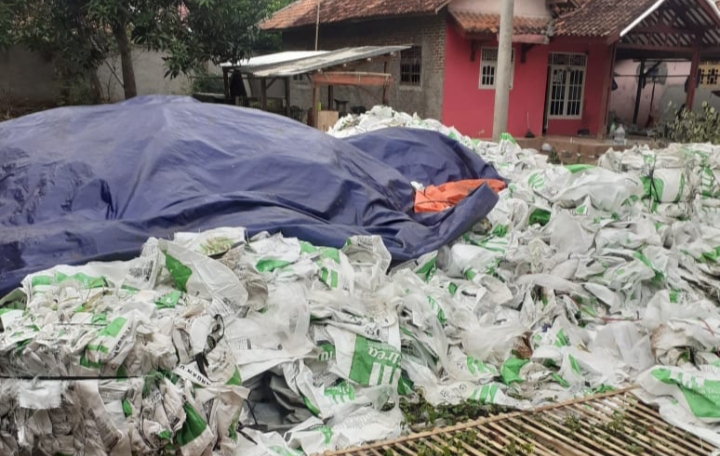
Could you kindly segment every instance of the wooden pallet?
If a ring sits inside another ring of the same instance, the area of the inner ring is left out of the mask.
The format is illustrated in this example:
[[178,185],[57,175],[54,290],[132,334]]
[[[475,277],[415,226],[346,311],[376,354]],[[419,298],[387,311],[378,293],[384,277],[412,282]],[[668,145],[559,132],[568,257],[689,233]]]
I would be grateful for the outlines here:
[[650,455],[683,456],[709,456],[716,448],[695,436],[667,424],[654,409],[641,402],[632,393],[632,388],[621,390],[543,407],[530,411],[517,412],[489,417],[475,421],[406,436],[398,439],[335,452],[326,452],[325,456],[415,456],[456,455],[479,456],[490,455],[507,456],[534,455],[557,456],[604,455],[625,456]]

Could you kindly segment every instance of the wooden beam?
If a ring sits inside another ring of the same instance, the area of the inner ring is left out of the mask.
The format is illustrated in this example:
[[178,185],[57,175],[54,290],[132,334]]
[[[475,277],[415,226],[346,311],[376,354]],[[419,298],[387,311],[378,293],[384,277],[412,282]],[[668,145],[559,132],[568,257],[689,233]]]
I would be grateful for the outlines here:
[[[696,31],[700,34],[704,34],[705,29],[701,26],[694,23],[693,19],[690,18],[686,10],[680,9],[677,8],[677,5],[670,4],[666,4],[668,9],[672,10],[679,19],[683,20],[688,28]],[[700,1],[699,4],[704,2]]]
[[313,82],[312,89],[312,105],[311,110],[312,114],[311,119],[311,127],[317,128],[319,115],[319,111],[320,97],[318,85]]
[[[717,15],[712,6],[706,2],[697,2],[701,5],[700,6],[711,20],[714,20],[715,24],[715,28],[720,27],[720,20],[718,20]],[[707,27],[702,27],[705,28]]]
[[327,91],[328,101],[327,110],[333,110],[334,104],[334,87],[333,85],[329,85]]
[[[389,100],[389,87],[387,84],[383,86],[382,101],[382,102],[384,106],[388,106],[390,105]],[[384,73],[387,74],[389,73],[389,61],[385,61],[384,64]]]
[[600,123],[597,135],[597,138],[601,140],[605,140],[608,122],[610,98],[612,90],[612,82],[614,75],[615,64],[617,48],[617,45],[613,45],[611,49],[611,55],[609,69],[606,73],[603,84],[603,88],[600,111],[601,115]]
[[643,27],[638,26],[631,30],[629,34],[639,33],[670,34],[688,34],[695,35],[699,31],[688,29],[678,28],[670,25],[662,24],[659,24],[651,26]]
[[665,52],[674,53],[686,53],[690,54],[694,51],[693,47],[668,46],[646,45],[640,44],[618,43],[616,48],[623,50],[653,51]]
[[224,68],[222,69],[223,73],[224,91],[226,99],[231,101],[233,104],[235,100],[231,100],[229,81],[229,70],[228,68]]
[[267,79],[262,77],[261,82],[261,108],[263,111],[267,110]]
[[688,86],[686,97],[686,101],[685,105],[687,110],[692,111],[696,91],[697,79],[700,56],[699,48],[696,48],[693,53],[691,64],[691,68],[689,77]]
[[643,86],[643,82],[645,78],[645,61],[643,58],[640,63],[639,76],[638,74],[637,87],[635,101],[633,116],[633,124],[637,125],[638,118],[641,98]]
[[291,91],[291,82],[292,78],[290,77],[286,77],[285,79],[284,77],[285,99],[285,113],[286,117],[290,117],[291,113],[290,109]]
[[383,86],[392,84],[393,79],[391,74],[383,73],[342,72],[332,72],[328,73],[317,73],[312,76],[313,85],[329,85],[364,86]]

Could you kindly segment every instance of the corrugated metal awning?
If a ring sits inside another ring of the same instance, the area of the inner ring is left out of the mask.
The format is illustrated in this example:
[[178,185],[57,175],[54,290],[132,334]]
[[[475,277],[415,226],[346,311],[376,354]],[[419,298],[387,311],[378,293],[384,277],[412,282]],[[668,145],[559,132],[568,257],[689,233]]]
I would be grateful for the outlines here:
[[708,456],[716,449],[697,437],[664,422],[656,410],[637,399],[630,389],[626,389],[540,408],[535,410],[492,416],[472,422],[410,435],[394,440],[336,452],[326,452],[327,456],[356,456],[487,455],[505,456],[510,455],[579,456],[585,455],[604,456],[608,455],[623,456],[650,455],[681,456]]
[[272,65],[282,64],[290,62],[318,56],[328,53],[330,51],[288,51],[257,56],[235,63],[227,62],[220,65],[221,67],[240,68],[251,70],[263,68]]
[[294,60],[259,66],[249,67],[245,65],[235,66],[232,68],[237,68],[242,72],[258,78],[264,78],[287,77],[314,72],[315,71],[333,67],[347,63],[390,54],[410,48],[410,46],[363,46],[365,47],[348,48],[332,51],[323,52],[320,54]]

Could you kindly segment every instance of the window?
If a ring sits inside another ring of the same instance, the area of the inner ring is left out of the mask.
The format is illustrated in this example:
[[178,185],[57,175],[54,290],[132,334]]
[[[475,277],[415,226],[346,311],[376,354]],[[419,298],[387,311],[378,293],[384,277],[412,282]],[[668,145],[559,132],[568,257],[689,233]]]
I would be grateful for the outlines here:
[[549,53],[549,72],[550,82],[548,86],[548,118],[581,118],[582,114],[587,58],[586,54]]
[[[479,89],[495,89],[497,69],[498,53],[498,48],[482,48],[481,53],[480,74]],[[512,89],[514,78],[514,48],[511,54],[511,73],[510,88]]]
[[716,62],[705,62],[700,64],[698,71],[699,71],[699,86],[710,89],[717,89],[720,85],[720,63]]
[[400,84],[412,86],[421,86],[422,47],[418,46],[414,46],[409,49],[401,51],[400,60]]

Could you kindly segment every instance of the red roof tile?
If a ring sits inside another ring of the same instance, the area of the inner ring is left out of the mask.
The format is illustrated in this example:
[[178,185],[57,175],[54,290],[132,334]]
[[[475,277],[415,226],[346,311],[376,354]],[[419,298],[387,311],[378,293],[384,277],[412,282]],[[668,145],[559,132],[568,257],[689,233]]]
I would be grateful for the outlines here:
[[578,8],[559,17],[554,28],[554,36],[601,37],[608,37],[619,32],[652,6],[658,0],[586,0],[584,4]]
[[[482,14],[471,12],[451,11],[451,15],[465,32],[470,33],[488,33],[495,34],[499,32],[500,15]],[[515,16],[513,20],[514,30],[514,34],[522,35],[539,34],[545,34],[551,19],[544,18],[524,17]]]
[[[363,19],[367,19],[417,14],[434,14],[447,4],[449,0],[347,0],[321,0],[320,15],[320,22],[324,24]],[[318,0],[297,0],[296,2],[277,12],[271,17],[260,24],[261,28],[267,30],[282,30],[315,24]]]

